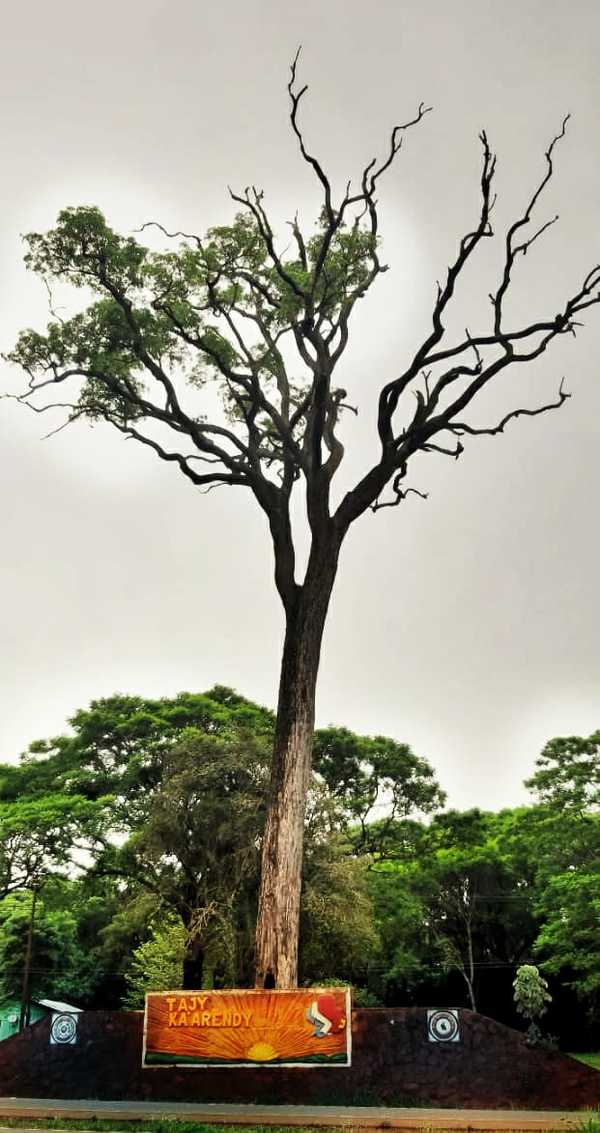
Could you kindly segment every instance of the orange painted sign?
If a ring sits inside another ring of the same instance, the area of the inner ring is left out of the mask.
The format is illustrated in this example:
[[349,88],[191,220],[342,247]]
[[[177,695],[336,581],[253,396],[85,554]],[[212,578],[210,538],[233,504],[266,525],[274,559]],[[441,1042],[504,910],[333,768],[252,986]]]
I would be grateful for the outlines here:
[[351,1022],[349,989],[339,988],[281,991],[245,990],[208,991],[175,991],[146,994],[142,1066],[247,1066],[274,1065],[297,1066],[349,1066],[351,1062]]

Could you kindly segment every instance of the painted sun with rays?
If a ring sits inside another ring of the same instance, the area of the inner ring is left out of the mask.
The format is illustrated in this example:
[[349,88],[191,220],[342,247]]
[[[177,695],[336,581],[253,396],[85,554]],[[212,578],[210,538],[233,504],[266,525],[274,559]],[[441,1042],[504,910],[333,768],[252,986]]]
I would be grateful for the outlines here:
[[350,1064],[350,1012],[349,993],[345,988],[283,991],[222,991],[149,993],[146,999],[143,1065],[244,1065],[309,1064],[346,1066]]

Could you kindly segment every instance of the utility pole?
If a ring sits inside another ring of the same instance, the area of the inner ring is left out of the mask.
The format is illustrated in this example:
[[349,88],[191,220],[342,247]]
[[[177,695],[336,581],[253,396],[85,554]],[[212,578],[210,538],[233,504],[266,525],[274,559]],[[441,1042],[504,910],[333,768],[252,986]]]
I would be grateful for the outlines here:
[[35,919],[35,913],[38,890],[37,884],[32,886],[32,898],[25,957],[23,975],[19,1028],[20,1032],[30,1022],[30,991],[29,993],[31,965],[33,949],[33,939]]

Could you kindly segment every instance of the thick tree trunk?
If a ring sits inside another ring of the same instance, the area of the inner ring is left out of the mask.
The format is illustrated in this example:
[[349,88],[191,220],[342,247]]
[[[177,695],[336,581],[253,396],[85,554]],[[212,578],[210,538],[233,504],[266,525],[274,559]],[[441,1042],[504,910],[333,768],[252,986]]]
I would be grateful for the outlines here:
[[310,778],[315,712],[315,694],[323,632],[338,561],[339,540],[329,539],[317,550],[313,547],[304,584],[286,611],[286,628],[281,670],[270,792],[263,844],[260,894],[256,938],[255,982],[257,987],[288,988],[297,986],[299,924],[305,807]]

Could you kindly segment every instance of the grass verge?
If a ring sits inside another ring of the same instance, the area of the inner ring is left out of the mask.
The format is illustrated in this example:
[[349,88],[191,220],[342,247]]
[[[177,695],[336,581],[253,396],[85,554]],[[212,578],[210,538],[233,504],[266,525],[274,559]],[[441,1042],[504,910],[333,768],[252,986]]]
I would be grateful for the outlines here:
[[583,1119],[579,1126],[578,1125],[577,1133],[600,1133],[600,1111],[596,1111],[595,1113],[591,1113],[587,1119]]
[[[233,1133],[235,1127],[187,1120],[168,1120],[124,1121],[100,1119],[92,1119],[44,1118],[40,1119],[0,1117],[0,1128],[29,1129],[72,1131],[86,1131],[86,1133]],[[314,1129],[304,1129],[300,1127],[270,1126],[239,1126],[239,1133],[269,1133],[315,1133]]]
[[[0,1117],[0,1131],[8,1128],[12,1129],[72,1131],[76,1133],[237,1133],[269,1133],[316,1133],[314,1127],[262,1126],[262,1125],[235,1127],[230,1125],[210,1124],[186,1120],[117,1121],[119,1120],[51,1118],[40,1119]],[[582,1113],[582,1120],[576,1127],[576,1133],[600,1133],[600,1111],[595,1111],[588,1114]],[[317,1133],[328,1133],[327,1127],[321,1127]],[[329,1133],[340,1133],[340,1128],[332,1128]],[[518,1133],[519,1127],[516,1122],[513,1133]],[[468,1122],[465,1122],[465,1133],[469,1130]]]
[[595,1052],[586,1052],[582,1053],[576,1052],[569,1052],[571,1057],[587,1065],[600,1070],[600,1051]]

